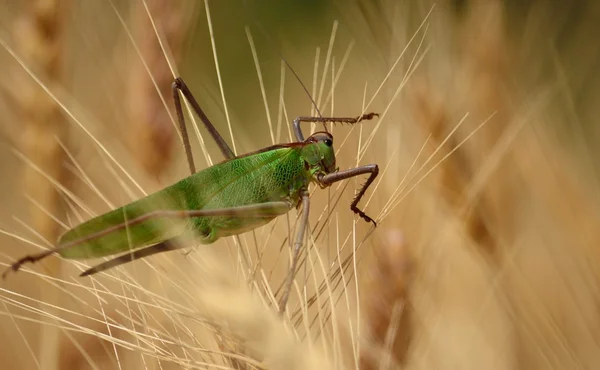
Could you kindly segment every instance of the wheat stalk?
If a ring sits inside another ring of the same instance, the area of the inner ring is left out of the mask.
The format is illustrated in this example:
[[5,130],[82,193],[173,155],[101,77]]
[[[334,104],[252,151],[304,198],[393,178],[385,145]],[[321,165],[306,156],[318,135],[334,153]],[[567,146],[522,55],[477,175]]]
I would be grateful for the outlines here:
[[[173,120],[165,106],[166,101],[171,106],[171,85],[175,77],[167,59],[169,57],[171,65],[180,65],[182,48],[186,33],[187,25],[191,18],[188,14],[189,10],[185,3],[162,0],[149,0],[144,2],[135,1],[131,5],[131,19],[133,40],[137,45],[136,53],[131,57],[130,70],[127,81],[129,114],[127,124],[128,130],[128,144],[134,156],[142,167],[153,177],[158,177],[168,168],[173,152],[177,135]],[[166,55],[163,47],[168,48]]]
[[[31,161],[34,165],[44,169],[48,176],[62,183],[68,181],[68,176],[64,168],[65,155],[59,142],[66,140],[67,130],[65,118],[56,103],[38,86],[29,77],[23,76],[15,85],[19,87],[13,90],[19,111],[22,130],[19,140],[21,150]],[[17,24],[16,35],[16,43],[23,58],[49,86],[61,85],[64,49],[64,3],[59,1],[34,0],[28,2],[26,9]],[[23,174],[24,192],[36,202],[30,206],[29,211],[31,224],[45,240],[52,243],[59,238],[60,226],[48,214],[62,217],[64,211],[61,196],[50,181],[30,166],[25,165]],[[57,368],[59,352],[59,331],[51,325],[45,325],[39,337],[40,345],[39,361],[47,369]],[[44,269],[52,276],[60,275],[60,260],[53,258],[44,263]],[[41,300],[59,305],[59,297],[55,289],[43,289]]]

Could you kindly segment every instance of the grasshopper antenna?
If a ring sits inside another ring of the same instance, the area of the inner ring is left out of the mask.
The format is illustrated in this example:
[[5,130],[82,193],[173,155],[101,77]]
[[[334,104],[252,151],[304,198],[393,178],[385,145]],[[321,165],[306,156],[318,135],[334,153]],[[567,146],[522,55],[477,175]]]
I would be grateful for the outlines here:
[[[317,104],[310,93],[307,88],[291,65],[283,55],[279,51],[275,43],[269,34],[262,26],[258,21],[255,15],[251,11],[247,0],[244,0],[244,4],[247,10],[247,13],[250,14],[254,24],[255,24],[263,35],[273,47],[273,49],[291,72],[299,83],[310,100],[316,111],[319,117],[323,117]],[[325,131],[329,132],[328,131],[324,123]]]

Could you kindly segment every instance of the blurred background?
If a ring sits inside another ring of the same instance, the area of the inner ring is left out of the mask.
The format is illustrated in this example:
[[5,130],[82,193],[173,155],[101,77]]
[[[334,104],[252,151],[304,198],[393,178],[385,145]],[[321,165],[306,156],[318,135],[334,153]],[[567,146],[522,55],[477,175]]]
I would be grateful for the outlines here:
[[[593,369],[600,367],[600,216],[598,184],[600,73],[600,3],[592,1],[443,0],[439,1],[191,1],[146,0],[142,1],[0,0],[0,16],[0,169],[0,262],[4,268],[21,256],[48,248],[67,228],[188,176],[188,167],[176,127],[170,87],[175,75],[183,77],[208,116],[238,154],[293,140],[289,128],[293,117],[316,114],[311,96],[323,115],[356,116],[368,110],[382,114],[379,119],[354,126],[333,125],[338,166],[343,169],[370,163],[379,163],[380,175],[361,205],[380,223],[375,230],[347,208],[363,178],[312,193],[310,233],[286,316],[277,318],[276,304],[289,262],[287,237],[294,234],[295,212],[255,231],[210,245],[148,258],[91,278],[77,278],[79,271],[100,261],[70,261],[53,258],[9,276],[0,285],[0,361],[6,369],[240,368]],[[222,161],[217,147],[187,120],[198,169]]]

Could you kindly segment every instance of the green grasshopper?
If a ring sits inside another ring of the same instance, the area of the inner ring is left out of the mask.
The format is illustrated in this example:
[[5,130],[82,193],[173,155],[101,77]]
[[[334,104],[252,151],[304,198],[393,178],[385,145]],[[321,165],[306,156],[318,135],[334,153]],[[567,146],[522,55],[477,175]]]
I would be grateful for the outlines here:
[[[352,211],[376,226],[376,222],[356,206],[378,174],[378,165],[372,164],[341,171],[336,166],[332,135],[328,131],[317,132],[305,139],[301,129],[301,123],[312,122],[322,123],[337,122],[353,124],[379,115],[374,112],[355,118],[341,117],[298,117],[292,122],[297,142],[275,145],[243,155],[236,156],[202,110],[182,78],[176,78],[172,85],[174,103],[191,175],[157,192],[87,221],[69,230],[59,238],[57,246],[42,253],[25,256],[14,263],[4,272],[3,277],[10,271],[17,271],[25,263],[33,263],[55,253],[66,259],[80,259],[102,257],[127,252],[122,255],[84,271],[80,276],[87,276],[147,256],[180,248],[181,243],[175,243],[178,236],[168,227],[163,226],[166,221],[176,219],[189,219],[192,227],[199,236],[199,244],[210,244],[222,237],[236,235],[255,229],[301,205],[302,213],[293,251],[292,261],[280,303],[280,311],[284,310],[288,299],[308,221],[309,205],[308,185],[314,182],[323,189],[339,181],[365,174],[371,174],[350,205]],[[217,144],[226,159],[220,163],[196,172],[183,112],[180,93],[186,98]]]

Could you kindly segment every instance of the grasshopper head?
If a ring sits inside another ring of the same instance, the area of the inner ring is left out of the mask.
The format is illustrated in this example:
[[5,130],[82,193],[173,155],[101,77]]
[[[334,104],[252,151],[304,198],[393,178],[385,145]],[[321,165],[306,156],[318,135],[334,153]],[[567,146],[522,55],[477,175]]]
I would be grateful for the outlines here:
[[307,145],[305,145],[302,151],[302,154],[311,171],[315,174],[326,174],[334,172],[337,170],[336,165],[335,153],[333,147],[333,136],[327,132],[316,132],[304,141]]

